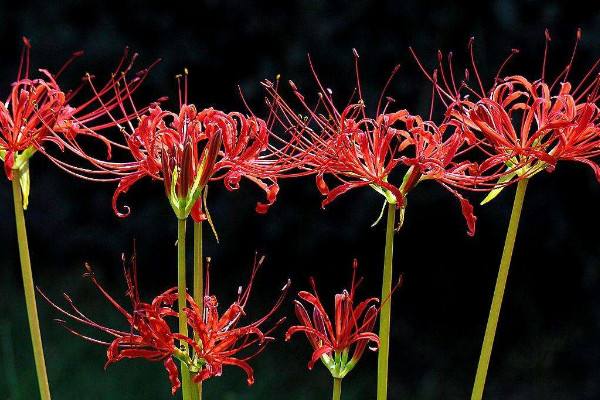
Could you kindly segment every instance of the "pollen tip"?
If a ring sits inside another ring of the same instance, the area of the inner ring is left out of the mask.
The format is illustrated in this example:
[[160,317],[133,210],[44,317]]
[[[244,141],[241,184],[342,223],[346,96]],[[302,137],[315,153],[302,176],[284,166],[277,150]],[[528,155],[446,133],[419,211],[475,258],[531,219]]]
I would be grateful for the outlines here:
[[357,48],[353,48],[352,51],[353,51],[353,55],[357,58],[361,58],[360,57],[357,50],[355,49]]
[[22,40],[24,44],[27,48],[31,48],[31,44],[29,39],[25,36],[22,36]]
[[184,74],[187,75],[189,74],[189,71],[187,67],[185,67],[184,70]]
[[277,74],[276,76],[276,80],[279,81],[281,77],[281,74]]
[[545,37],[547,41],[551,41],[551,37],[550,32],[548,28],[546,28],[545,31]]
[[577,39],[580,40],[582,36],[582,30],[579,26],[577,29]]

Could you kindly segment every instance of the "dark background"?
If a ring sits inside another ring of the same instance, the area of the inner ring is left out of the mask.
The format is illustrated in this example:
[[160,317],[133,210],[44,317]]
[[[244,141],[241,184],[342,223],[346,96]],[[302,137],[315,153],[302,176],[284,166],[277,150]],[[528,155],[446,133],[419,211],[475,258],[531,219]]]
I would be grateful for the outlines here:
[[[549,71],[556,73],[567,63],[578,26],[584,33],[574,74],[582,73],[600,53],[600,14],[598,6],[556,1],[497,1],[466,4],[388,1],[327,2],[287,1],[272,5],[230,1],[86,3],[70,0],[59,2],[0,2],[0,93],[5,97],[16,74],[22,34],[31,38],[33,66],[55,69],[75,50],[84,49],[87,55],[71,69],[73,77],[89,70],[104,78],[127,44],[141,53],[141,65],[163,57],[137,98],[141,103],[165,95],[176,98],[175,74],[190,68],[190,100],[201,107],[214,106],[227,110],[242,109],[235,85],[240,83],[253,107],[260,113],[263,95],[258,82],[279,73],[309,89],[306,53],[311,52],[323,80],[343,98],[355,87],[351,48],[359,49],[364,89],[370,105],[397,62],[403,66],[389,93],[403,106],[420,113],[428,110],[430,88],[408,54],[407,47],[413,45],[428,66],[434,65],[436,49],[454,50],[461,66],[468,37],[475,35],[479,63],[484,75],[490,77],[512,47],[523,50],[509,70],[539,77],[546,26],[553,36]],[[597,182],[588,168],[563,162],[554,173],[537,176],[529,186],[485,394],[488,399],[600,399],[600,243]],[[436,184],[424,184],[411,194],[404,229],[396,236],[395,271],[405,273],[405,285],[394,297],[390,384],[390,399],[466,399],[470,393],[508,219],[514,188],[507,189],[494,203],[478,208],[478,233],[469,239],[456,200]],[[383,255],[384,224],[369,228],[379,211],[382,199],[369,189],[352,191],[323,210],[312,178],[282,182],[279,200],[266,217],[254,214],[253,207],[264,194],[247,182],[236,192],[226,192],[220,183],[212,185],[209,205],[220,234],[220,245],[206,234],[205,254],[214,258],[212,286],[224,305],[233,300],[238,286],[246,282],[255,250],[268,256],[247,311],[252,318],[267,310],[287,276],[293,280],[294,291],[307,287],[308,276],[315,275],[328,306],[334,294],[349,284],[352,258],[358,257],[365,280],[361,295],[378,295]],[[31,161],[32,191],[27,219],[35,281],[54,299],[67,290],[87,313],[112,326],[123,327],[116,313],[81,275],[84,261],[89,261],[108,288],[125,302],[120,260],[121,251],[130,253],[134,237],[137,241],[142,296],[147,299],[176,283],[175,221],[160,184],[147,180],[136,185],[125,198],[133,213],[124,221],[115,217],[109,203],[114,186],[82,182],[55,169],[39,155]],[[71,336],[51,321],[56,315],[44,302],[39,304],[50,382],[55,399],[169,399],[169,384],[162,366],[138,360],[122,362],[104,371],[105,349]],[[10,184],[5,179],[0,185],[0,399],[35,399],[36,389],[19,269]],[[223,376],[205,383],[206,399],[309,399],[330,397],[330,374],[319,364],[310,372],[305,369],[311,350],[300,336],[288,344],[280,340],[253,362],[257,383],[248,389],[241,370],[226,367]],[[369,352],[344,382],[344,399],[374,399],[376,355]],[[281,310],[295,321],[290,301]]]

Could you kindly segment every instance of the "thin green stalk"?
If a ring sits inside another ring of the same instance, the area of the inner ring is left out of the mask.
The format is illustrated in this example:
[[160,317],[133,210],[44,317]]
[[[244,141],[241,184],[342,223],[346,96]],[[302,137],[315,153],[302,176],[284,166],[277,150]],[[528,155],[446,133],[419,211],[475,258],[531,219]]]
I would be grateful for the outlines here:
[[[203,278],[203,249],[202,226],[202,221],[194,224],[194,257],[193,261],[194,265],[194,272],[193,281],[194,279],[193,295],[194,299],[200,310],[203,310],[204,283]],[[202,382],[200,382],[196,385],[197,389],[198,400],[202,399]],[[198,341],[197,336],[194,340]]]
[[20,180],[20,174],[19,170],[13,170],[13,176],[12,183],[15,214],[17,234],[21,267],[25,296],[27,313],[32,343],[35,364],[41,400],[48,400],[51,398],[45,363],[35,295],[26,228],[23,206],[23,201]]
[[332,400],[340,400],[341,398],[341,387],[342,379],[340,378],[333,378],[333,393]]
[[200,309],[203,309],[203,296],[204,292],[203,269],[203,261],[202,257],[203,251],[202,222],[194,223],[194,278],[194,289],[193,298]]
[[388,373],[388,366],[391,316],[391,300],[390,296],[392,287],[392,271],[393,249],[394,229],[395,223],[396,205],[388,202],[386,233],[386,239],[384,259],[382,294],[381,296],[382,304],[380,315],[380,327],[379,332],[380,344],[378,354],[377,400],[387,400]]
[[[179,333],[183,335],[187,336],[188,332],[187,323],[187,318],[184,309],[186,302],[186,253],[185,249],[186,243],[186,219],[178,219],[178,237],[177,241],[178,257],[178,300],[179,322]],[[192,400],[192,392],[190,375],[186,364],[182,362],[181,365],[182,389],[182,394],[183,400]],[[184,341],[179,342],[183,352],[188,353],[188,346]]]
[[522,179],[518,183],[503,251],[491,306],[481,351],[474,384],[471,399],[474,400],[481,400],[482,398],[494,340],[498,322],[509,270],[516,237],[526,189],[527,187],[528,179]]

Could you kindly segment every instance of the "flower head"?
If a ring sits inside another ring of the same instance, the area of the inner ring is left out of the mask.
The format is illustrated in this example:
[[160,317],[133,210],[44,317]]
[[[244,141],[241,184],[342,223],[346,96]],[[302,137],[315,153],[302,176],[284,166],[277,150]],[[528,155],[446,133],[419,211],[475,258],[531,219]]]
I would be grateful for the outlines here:
[[[184,76],[179,76],[179,108],[176,112],[165,109],[155,104],[140,111],[131,105],[138,121],[135,125],[131,123],[121,123],[122,119],[110,113],[112,120],[121,130],[126,143],[113,146],[124,150],[132,160],[120,162],[96,158],[84,152],[80,154],[93,166],[78,176],[97,181],[119,181],[113,197],[113,207],[117,216],[124,217],[131,211],[127,206],[120,210],[117,203],[120,196],[141,178],[146,177],[163,181],[167,197],[178,218],[185,218],[191,214],[196,221],[207,219],[212,223],[206,207],[207,185],[210,181],[222,180],[228,190],[238,189],[241,178],[247,178],[266,192],[267,202],[257,204],[256,211],[263,214],[275,200],[278,192],[277,177],[267,166],[272,163],[265,161],[264,155],[269,153],[269,131],[265,121],[253,115],[247,115],[237,112],[226,113],[212,108],[200,110],[188,102],[187,86],[188,74],[186,69]],[[128,115],[129,111],[123,108],[123,114]],[[84,170],[79,168],[74,173]]]
[[252,385],[254,381],[253,370],[248,361],[264,350],[266,344],[275,339],[268,335],[286,319],[281,319],[266,331],[261,327],[280,307],[290,285],[289,281],[282,289],[279,297],[270,311],[257,320],[244,326],[241,321],[246,314],[246,306],[252,290],[253,282],[258,271],[264,260],[264,256],[255,262],[249,282],[245,289],[238,288],[238,299],[221,314],[218,310],[218,300],[216,296],[210,293],[209,266],[207,272],[207,284],[202,306],[197,305],[190,297],[186,311],[188,322],[196,336],[195,357],[201,360],[201,369],[194,374],[193,381],[199,382],[222,374],[223,366],[228,365],[239,367],[247,374],[247,384]]
[[[0,159],[3,163],[7,177],[12,180],[13,170],[19,170],[24,199],[24,208],[27,207],[29,188],[28,161],[33,154],[40,152],[61,168],[66,168],[67,164],[50,154],[44,144],[53,143],[61,150],[78,151],[75,138],[80,135],[93,137],[104,143],[110,151],[110,141],[97,134],[101,130],[114,125],[103,119],[109,111],[117,107],[133,93],[144,79],[148,69],[142,71],[129,83],[123,78],[133,66],[134,56],[130,63],[126,63],[128,56],[126,52],[113,74],[112,82],[82,100],[81,87],[68,91],[63,90],[57,82],[59,77],[74,60],[84,53],[80,51],[75,52],[58,72],[54,74],[45,69],[39,69],[39,77],[32,79],[30,72],[30,41],[24,37],[23,41],[24,45],[16,80],[12,85],[11,93],[5,103],[0,104]],[[108,88],[113,84],[121,85],[117,93],[109,93]],[[91,80],[92,76],[87,74],[86,79]],[[124,120],[132,117],[125,115]],[[103,103],[99,108],[98,103]]]
[[[470,236],[474,234],[476,219],[471,205],[456,189],[473,189],[479,184],[485,187],[476,174],[478,167],[464,156],[474,147],[462,126],[446,118],[439,124],[410,113],[406,109],[392,110],[394,100],[384,95],[398,69],[394,70],[383,90],[373,116],[368,115],[362,95],[358,70],[358,53],[354,52],[357,85],[355,91],[359,99],[352,98],[346,106],[341,109],[336,108],[331,89],[326,89],[319,79],[311,62],[310,67],[318,87],[318,100],[315,106],[309,105],[294,83],[290,82],[291,88],[300,105],[300,113],[286,102],[270,81],[265,83],[277,121],[288,132],[293,132],[292,137],[297,144],[293,147],[301,163],[301,171],[316,174],[317,189],[325,196],[322,205],[327,205],[339,196],[355,188],[369,186],[385,197],[386,202],[397,205],[400,210],[400,227],[407,194],[419,183],[426,180],[437,181],[459,199],[469,230]],[[401,182],[393,182],[394,176],[405,176]],[[330,188],[329,179],[338,183],[336,187]],[[408,166],[407,170],[401,171],[403,165]]]
[[70,310],[61,307],[52,301],[42,292],[37,290],[49,304],[71,320],[96,329],[112,337],[111,341],[100,340],[83,334],[69,326],[66,321],[56,320],[72,333],[91,342],[107,346],[107,360],[105,368],[114,363],[124,359],[141,358],[155,362],[162,362],[168,374],[174,394],[180,386],[177,367],[172,357],[180,355],[181,351],[177,346],[177,340],[191,341],[190,339],[172,331],[167,321],[167,317],[177,317],[177,313],[173,308],[173,304],[177,299],[176,289],[172,289],[158,296],[150,303],[145,303],[140,300],[137,282],[135,256],[132,260],[132,270],[125,268],[125,276],[127,284],[127,295],[131,303],[132,312],[128,311],[115,300],[98,282],[90,266],[86,264],[87,271],[85,276],[89,278],[105,298],[126,320],[129,328],[122,330],[107,327],[89,318],[78,308],[67,294],[63,294]]
[[312,316],[301,301],[295,300],[295,312],[300,324],[289,328],[286,334],[287,341],[296,333],[304,333],[314,350],[308,365],[309,370],[320,359],[335,378],[343,378],[354,368],[369,344],[371,350],[376,351],[379,345],[379,337],[373,331],[380,308],[377,306],[379,299],[374,297],[355,303],[356,290],[362,280],[356,280],[357,261],[354,259],[352,280],[350,291],[345,290],[341,293],[335,295],[334,316],[331,320],[318,295],[314,279],[310,279],[313,293],[302,291],[298,293],[299,298],[312,307]]
[[[191,332],[189,336],[178,333],[171,326],[178,318],[178,297],[177,288],[172,288],[155,297],[149,304],[140,300],[137,281],[136,264],[134,255],[131,270],[124,267],[127,286],[127,296],[131,303],[131,312],[122,306],[100,285],[88,264],[85,276],[90,279],[105,299],[125,318],[128,328],[120,330],[103,325],[86,316],[74,303],[68,295],[64,295],[69,309],[59,306],[38,289],[42,297],[55,309],[73,321],[98,330],[109,336],[111,340],[101,340],[84,334],[70,326],[66,321],[58,320],[68,331],[88,341],[107,346],[107,360],[105,367],[124,359],[142,358],[154,362],[161,362],[167,371],[173,395],[180,386],[179,372],[175,360],[184,363],[192,375],[193,381],[198,382],[221,375],[225,365],[237,366],[247,374],[247,381],[250,386],[254,381],[253,370],[248,361],[265,349],[265,345],[275,339],[269,334],[286,319],[280,319],[271,328],[264,330],[263,326],[280,307],[289,287],[289,281],[283,288],[280,296],[270,311],[256,321],[243,325],[241,321],[246,315],[246,308],[256,274],[263,262],[263,258],[255,262],[249,283],[245,289],[239,288],[237,300],[221,314],[219,314],[217,297],[209,292],[210,282],[207,270],[206,291],[202,304],[198,305],[191,296],[187,295],[185,311]],[[184,342],[189,349],[179,345]]]
[[[550,37],[546,30],[546,45],[540,78],[531,80],[521,75],[503,75],[502,71],[510,59],[519,52],[514,49],[498,70],[491,89],[485,90],[476,65],[472,38],[469,43],[472,71],[476,78],[478,89],[472,89],[467,82],[469,69],[460,87],[467,95],[460,93],[454,80],[450,54],[449,59],[449,80],[437,80],[425,71],[436,87],[437,92],[448,107],[447,115],[456,124],[462,126],[466,135],[479,149],[486,159],[481,165],[482,181],[490,181],[490,176],[496,178],[496,190],[491,191],[484,201],[489,201],[498,194],[501,189],[515,180],[530,177],[544,170],[552,171],[559,160],[571,160],[585,163],[593,168],[596,176],[600,178],[598,165],[592,159],[600,154],[600,115],[598,106],[600,85],[600,59],[593,65],[579,82],[575,83],[569,78],[574,62],[577,46],[581,38],[581,31],[578,31],[576,44],[568,64],[554,80],[546,80],[546,68]],[[439,72],[444,70],[441,54]]]
[[[286,132],[292,132],[296,157],[301,160],[300,170],[316,175],[317,188],[325,197],[321,205],[325,206],[341,195],[355,188],[370,186],[385,197],[390,203],[402,205],[404,197],[398,187],[388,182],[388,177],[399,162],[398,152],[401,148],[401,142],[397,134],[397,124],[409,114],[404,110],[388,113],[387,108],[392,101],[390,98],[383,108],[381,98],[374,117],[367,116],[358,77],[358,53],[354,51],[357,73],[358,100],[352,99],[344,108],[339,108],[335,103],[330,89],[324,88],[309,58],[309,64],[318,88],[318,101],[316,106],[309,105],[294,83],[290,81],[291,88],[300,105],[299,110],[288,104],[278,92],[275,85],[267,81],[264,85],[270,97],[270,102],[276,119]],[[338,184],[332,189],[325,180],[325,176],[331,176]]]

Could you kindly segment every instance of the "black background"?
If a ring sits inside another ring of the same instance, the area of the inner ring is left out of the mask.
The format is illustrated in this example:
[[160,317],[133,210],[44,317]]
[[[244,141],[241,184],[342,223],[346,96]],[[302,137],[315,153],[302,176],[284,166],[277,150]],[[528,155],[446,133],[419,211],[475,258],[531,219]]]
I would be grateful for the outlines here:
[[[55,69],[74,51],[84,49],[87,55],[71,69],[71,79],[89,70],[104,78],[127,44],[141,54],[140,65],[163,57],[137,98],[140,103],[168,94],[176,107],[176,75],[186,66],[190,71],[190,99],[200,107],[214,106],[226,110],[243,109],[235,88],[240,84],[255,111],[263,111],[260,81],[280,73],[310,91],[306,54],[310,52],[324,81],[343,99],[355,86],[351,48],[360,52],[363,88],[371,106],[395,64],[403,65],[389,92],[402,107],[426,114],[431,90],[408,54],[408,45],[413,46],[428,66],[434,65],[437,48],[456,51],[459,66],[464,59],[467,40],[473,34],[483,75],[490,77],[512,47],[522,51],[508,71],[539,77],[544,43],[544,28],[550,28],[553,38],[548,71],[557,73],[568,60],[578,26],[584,31],[573,76],[581,75],[599,54],[600,13],[597,5],[573,2],[508,0],[468,4],[388,1],[325,2],[303,1],[256,4],[232,1],[154,2],[2,2],[0,6],[0,93],[5,97],[15,77],[22,34],[31,38],[33,66]],[[598,204],[600,192],[590,169],[563,162],[554,173],[537,176],[529,186],[485,394],[488,399],[600,399],[600,244]],[[465,399],[470,392],[514,191],[511,187],[489,205],[475,208],[479,217],[476,237],[468,238],[457,201],[435,183],[420,185],[411,195],[404,228],[396,237],[394,270],[405,274],[405,286],[394,296],[390,399]],[[308,276],[315,276],[327,304],[349,283],[352,259],[357,256],[365,282],[360,292],[364,296],[379,295],[384,233],[384,224],[369,228],[381,208],[381,197],[368,189],[352,191],[323,210],[312,178],[281,182],[281,195],[266,217],[254,214],[253,207],[264,194],[247,182],[236,192],[227,192],[220,183],[213,184],[208,203],[220,235],[220,245],[206,234],[205,254],[214,258],[212,286],[224,305],[233,300],[239,284],[245,284],[255,250],[268,257],[248,309],[249,317],[261,315],[275,298],[281,285],[290,277],[296,291],[307,286]],[[67,290],[88,313],[111,325],[123,327],[115,312],[80,275],[87,260],[114,294],[125,301],[120,261],[121,251],[130,252],[136,238],[143,298],[148,299],[176,283],[175,221],[160,183],[147,180],[136,185],[125,198],[133,213],[124,221],[115,217],[109,203],[114,186],[80,181],[57,170],[39,155],[32,160],[32,192],[27,216],[35,281],[54,299]],[[51,322],[55,315],[46,304],[39,305],[51,386],[56,399],[138,399],[170,398],[168,381],[162,367],[137,360],[123,362],[103,372],[104,349],[73,337]],[[35,399],[36,388],[22,293],[10,185],[7,180],[0,184],[0,352],[0,399]],[[279,340],[255,362],[256,384],[248,389],[242,372],[232,367],[205,385],[206,399],[325,398],[330,396],[330,375],[320,364],[311,373],[305,369],[311,351],[301,336],[289,343]],[[374,399],[376,355],[368,352],[344,382],[344,399]],[[290,301],[281,311],[294,319]]]

